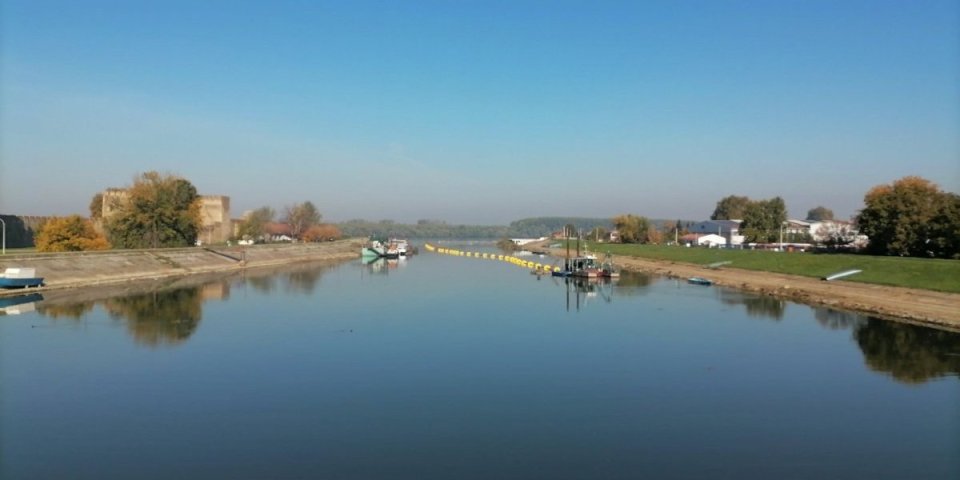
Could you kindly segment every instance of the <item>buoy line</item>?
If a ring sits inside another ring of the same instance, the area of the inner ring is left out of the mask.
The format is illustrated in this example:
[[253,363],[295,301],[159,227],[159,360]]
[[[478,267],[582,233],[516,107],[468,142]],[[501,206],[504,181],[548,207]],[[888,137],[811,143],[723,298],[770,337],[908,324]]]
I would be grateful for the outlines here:
[[507,255],[483,252],[462,251],[457,249],[437,247],[430,244],[425,244],[424,247],[427,251],[440,254],[472,258],[495,260],[513,264],[522,268],[526,268],[537,271],[550,272],[560,272],[560,267],[525,260],[511,255]]

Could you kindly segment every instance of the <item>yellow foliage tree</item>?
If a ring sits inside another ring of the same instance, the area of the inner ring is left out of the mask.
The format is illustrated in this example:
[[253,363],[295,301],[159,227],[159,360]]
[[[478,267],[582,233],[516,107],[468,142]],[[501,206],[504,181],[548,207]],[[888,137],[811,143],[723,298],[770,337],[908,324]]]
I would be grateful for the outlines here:
[[316,242],[339,239],[342,237],[342,233],[336,226],[329,224],[322,224],[309,227],[302,235],[303,242]]
[[77,215],[53,219],[45,223],[36,237],[35,242],[38,251],[45,252],[64,252],[73,251],[104,250],[109,249],[110,245],[104,237],[96,232],[89,221]]

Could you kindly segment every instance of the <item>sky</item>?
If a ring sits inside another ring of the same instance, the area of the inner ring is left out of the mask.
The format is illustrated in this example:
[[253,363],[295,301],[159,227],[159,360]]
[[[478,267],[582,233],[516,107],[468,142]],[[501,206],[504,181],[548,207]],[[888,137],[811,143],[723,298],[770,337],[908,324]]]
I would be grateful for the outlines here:
[[722,196],[784,197],[791,217],[803,218],[808,210],[822,204],[844,219],[856,213],[868,188],[919,174],[952,192],[960,192],[960,1],[765,0],[761,1],[303,1],[87,1],[0,0],[0,214],[41,215],[87,214],[90,197],[105,188],[129,186],[137,174],[148,171],[177,174],[191,181],[202,194],[230,196],[232,216],[266,205],[276,209],[311,200],[327,220],[442,220],[450,223],[500,224],[535,215],[609,217],[626,212],[653,218],[706,219]]

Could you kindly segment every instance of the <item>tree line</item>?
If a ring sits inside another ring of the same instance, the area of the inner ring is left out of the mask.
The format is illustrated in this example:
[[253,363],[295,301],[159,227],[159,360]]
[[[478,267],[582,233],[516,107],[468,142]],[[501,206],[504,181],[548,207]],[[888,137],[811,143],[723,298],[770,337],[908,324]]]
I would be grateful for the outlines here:
[[[135,177],[132,185],[117,195],[105,198],[99,193],[94,195],[90,203],[90,220],[76,215],[51,220],[45,223],[37,234],[35,243],[38,250],[48,252],[82,251],[87,250],[184,247],[196,245],[202,226],[200,197],[195,186],[188,180],[177,175],[148,172]],[[294,239],[307,242],[329,240],[342,237],[336,226],[321,224],[322,217],[315,205],[307,201],[286,207],[283,219]],[[267,225],[273,221],[276,213],[268,207],[262,207],[246,217],[239,226],[240,238],[260,239],[267,235]],[[102,217],[105,205],[110,212],[109,217]],[[100,223],[101,231],[94,227],[93,220]]]
[[[35,241],[39,251],[71,251],[131,248],[183,247],[195,244],[201,231],[200,197],[191,182],[177,175],[148,172],[136,177],[132,185],[120,196],[105,200],[100,194],[94,195],[90,203],[91,219],[103,225],[99,231],[89,220],[76,215],[47,221],[38,231]],[[411,225],[384,220],[379,222],[352,220],[335,225],[322,223],[322,215],[311,201],[286,206],[281,217],[293,238],[302,241],[320,241],[349,236],[389,236],[411,238],[467,238],[490,239],[517,237],[537,237],[564,230],[585,233],[587,237],[605,237],[610,228],[618,230],[622,243],[661,243],[686,231],[691,222],[654,220],[634,214],[623,214],[610,219],[575,217],[537,217],[518,220],[506,226],[450,225],[443,221],[421,220]],[[864,206],[853,219],[859,233],[869,237],[866,254],[946,258],[960,258],[960,195],[944,191],[934,183],[920,177],[911,176],[871,188],[864,196]],[[714,220],[741,219],[740,230],[747,242],[768,243],[777,241],[787,214],[785,202],[779,197],[757,201],[745,196],[731,195],[718,201],[710,218]],[[268,227],[279,216],[271,207],[261,207],[245,217],[238,226],[238,238],[255,240],[269,237]],[[843,227],[824,232],[829,241],[841,244],[852,239],[852,230]],[[834,219],[831,209],[819,206],[808,211],[807,219],[813,221]],[[101,218],[105,202],[111,202],[109,218]],[[785,238],[789,241],[803,241],[795,238]]]
[[[960,259],[960,195],[944,191],[934,183],[920,177],[908,176],[887,184],[872,187],[864,197],[864,206],[852,220],[853,225],[827,222],[820,233],[828,245],[851,243],[856,229],[870,239],[864,251],[868,254]],[[769,243],[777,241],[782,233],[781,227],[787,219],[786,205],[781,197],[754,201],[746,196],[731,195],[718,200],[710,220],[740,220],[740,231],[746,242]],[[625,213],[612,219],[623,243],[661,243],[664,239],[683,232],[680,220],[673,226],[665,225],[658,227],[646,217]],[[822,206],[808,210],[806,220],[811,221],[835,220],[833,211]],[[801,238],[784,238],[785,241],[812,242],[809,234],[803,234]]]

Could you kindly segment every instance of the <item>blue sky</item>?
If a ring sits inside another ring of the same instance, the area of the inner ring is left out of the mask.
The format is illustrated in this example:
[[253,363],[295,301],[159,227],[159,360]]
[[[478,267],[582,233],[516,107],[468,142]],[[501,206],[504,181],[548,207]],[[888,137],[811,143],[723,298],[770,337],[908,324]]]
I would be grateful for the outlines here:
[[822,204],[844,218],[855,213],[869,187],[918,174],[953,192],[960,191],[960,5],[955,1],[582,1],[379,1],[0,1],[0,213],[42,215],[85,214],[91,195],[105,188],[129,185],[137,173],[152,170],[179,174],[191,180],[203,194],[230,195],[234,217],[250,209],[313,200],[326,218],[497,224],[529,216],[638,214],[658,218],[705,219],[722,196],[783,197],[793,217]]

